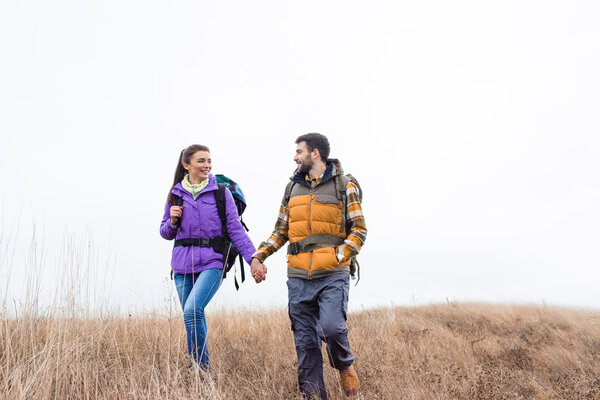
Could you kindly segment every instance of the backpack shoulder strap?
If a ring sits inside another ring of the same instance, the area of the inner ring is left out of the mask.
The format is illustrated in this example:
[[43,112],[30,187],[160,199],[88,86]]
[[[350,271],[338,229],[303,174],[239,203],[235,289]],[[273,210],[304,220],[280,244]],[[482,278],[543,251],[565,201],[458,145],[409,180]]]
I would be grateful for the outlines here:
[[[225,184],[218,183],[218,189],[214,192],[218,213],[221,220],[222,228],[222,235],[226,238],[228,250],[224,257],[223,279],[228,271],[227,265],[229,261],[229,252],[236,248],[230,241],[227,231],[226,201],[225,191],[227,187]],[[235,264],[235,258],[239,258],[241,274],[241,282],[245,282],[245,274],[242,255],[238,252],[238,257],[234,256],[231,265]],[[237,291],[239,289],[239,284],[235,275],[235,270],[234,273],[234,283]]]
[[182,206],[183,204],[183,198],[177,195],[173,194],[172,193],[173,204],[171,205],[176,206]]
[[358,190],[359,194],[358,192],[359,201],[362,202],[363,194],[362,189],[358,181],[353,175],[349,174],[346,175],[346,176],[349,180],[349,182],[351,182],[357,186]]
[[344,232],[346,228],[347,218],[346,220],[347,210],[347,196],[346,189],[348,181],[345,175],[337,175],[335,182],[336,188],[336,194],[338,198],[342,203],[342,211],[340,229],[340,233]]
[[221,220],[222,228],[222,232],[223,236],[227,236],[227,221],[226,210],[225,189],[226,189],[225,185],[219,183],[217,189],[214,193],[218,214]]
[[[336,190],[338,199],[342,202],[342,220],[340,232],[342,232],[346,229],[347,219],[347,186],[350,182],[357,186],[359,202],[362,202],[362,190],[357,180],[350,174],[345,175],[338,175],[336,179]],[[352,259],[350,266],[350,274],[352,279],[356,279],[355,287],[360,279],[360,266],[355,255]]]
[[336,179],[336,193],[338,198],[342,203],[342,221],[340,231],[341,233],[346,228],[347,200],[347,186],[350,182],[356,185],[358,189],[358,197],[360,202],[362,202],[362,190],[357,180],[350,174],[345,175],[338,175]]
[[[183,204],[183,198],[180,196],[173,194],[172,193],[172,198],[173,202],[172,206],[182,206]],[[181,218],[179,218],[176,225],[177,225],[178,229],[181,225]]]
[[[182,206],[183,204],[183,198],[177,195],[173,194],[172,193],[172,198],[173,202],[172,206]],[[176,225],[178,230],[180,229],[181,225],[181,218],[179,218]],[[173,269],[171,272],[171,279],[173,279]],[[174,248],[176,247],[176,243],[174,243]]]
[[287,185],[285,191],[283,202],[284,207],[288,207],[289,202],[291,195],[292,190],[295,183],[294,181],[290,181]]

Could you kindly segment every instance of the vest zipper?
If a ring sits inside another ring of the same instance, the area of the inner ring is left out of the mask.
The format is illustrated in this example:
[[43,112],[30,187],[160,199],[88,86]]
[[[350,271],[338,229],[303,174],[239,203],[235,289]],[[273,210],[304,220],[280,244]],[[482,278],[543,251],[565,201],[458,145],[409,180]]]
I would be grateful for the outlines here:
[[[308,220],[309,236],[312,235],[311,217],[312,201],[314,193],[314,189],[311,184],[311,194],[309,199]],[[311,279],[312,265],[312,261],[313,251],[311,251],[310,253],[309,264],[308,273],[308,277],[309,281]]]
[[309,236],[310,235],[312,235],[311,216],[312,201],[314,193],[313,189],[311,187],[311,194],[309,200],[308,219]]

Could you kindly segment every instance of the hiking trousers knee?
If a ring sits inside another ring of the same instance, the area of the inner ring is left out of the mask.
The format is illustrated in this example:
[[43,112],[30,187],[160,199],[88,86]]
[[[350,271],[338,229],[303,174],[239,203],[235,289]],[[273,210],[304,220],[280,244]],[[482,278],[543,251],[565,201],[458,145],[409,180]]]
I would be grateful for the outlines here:
[[217,291],[220,285],[222,278],[222,269],[208,269],[199,273],[189,274],[174,274],[174,279],[180,302],[182,306],[185,326],[187,335],[188,352],[192,359],[202,367],[209,368],[209,354],[207,346],[207,327],[204,309]]
[[310,280],[299,278],[289,278],[287,282],[288,290],[288,302],[289,313],[298,359],[298,382],[300,390],[306,397],[317,395],[321,399],[327,399],[323,375],[323,361],[321,353],[321,337],[326,342],[328,358],[332,367],[341,370],[347,369],[353,362],[355,358],[350,349],[348,338],[348,330],[346,324],[349,287],[349,275],[345,273],[338,273],[326,277]]

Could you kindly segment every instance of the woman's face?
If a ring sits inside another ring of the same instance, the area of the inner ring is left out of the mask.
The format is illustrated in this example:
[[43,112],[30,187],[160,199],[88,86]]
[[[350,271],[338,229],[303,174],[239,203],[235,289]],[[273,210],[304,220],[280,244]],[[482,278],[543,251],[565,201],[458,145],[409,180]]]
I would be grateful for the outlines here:
[[190,181],[193,181],[194,183],[198,183],[208,178],[208,176],[212,168],[212,161],[210,157],[210,153],[207,151],[196,151],[191,158],[189,164],[184,162],[183,165],[185,169],[189,172],[190,177]]

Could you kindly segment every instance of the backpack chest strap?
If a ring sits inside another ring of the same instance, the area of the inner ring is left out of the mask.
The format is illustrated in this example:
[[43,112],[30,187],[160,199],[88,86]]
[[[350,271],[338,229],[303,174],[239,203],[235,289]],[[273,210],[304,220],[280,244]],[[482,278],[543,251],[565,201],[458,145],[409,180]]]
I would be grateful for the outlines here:
[[340,245],[344,243],[344,238],[338,236],[332,235],[327,235],[312,235],[305,238],[297,242],[289,243],[288,248],[288,254],[293,255],[301,253],[306,253],[320,248],[331,247],[335,247]]

